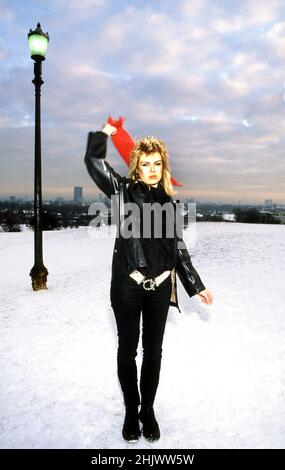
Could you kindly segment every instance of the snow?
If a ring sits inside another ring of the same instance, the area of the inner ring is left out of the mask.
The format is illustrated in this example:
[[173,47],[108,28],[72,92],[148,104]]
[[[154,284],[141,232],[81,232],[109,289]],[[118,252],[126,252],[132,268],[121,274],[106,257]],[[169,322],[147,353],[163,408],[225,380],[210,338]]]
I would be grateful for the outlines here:
[[[282,296],[284,289],[284,225],[270,225],[217,222],[199,222],[197,226],[197,244],[190,250],[193,263],[205,284],[214,294],[214,303],[210,306],[201,303],[197,295],[190,299],[179,282],[178,299],[182,314],[175,307],[170,307],[164,339],[160,382],[155,403],[155,409],[161,432],[161,440],[151,444],[142,437],[137,444],[125,442],[121,435],[124,413],[123,399],[117,376],[116,364],[117,334],[109,294],[114,231],[110,237],[108,226],[91,232],[88,228],[70,229],[44,233],[44,262],[49,271],[47,291],[32,292],[29,273],[33,263],[33,232],[0,233],[1,281],[1,351],[1,409],[0,448],[56,448],[121,449],[270,448],[285,448],[285,311]],[[187,246],[191,245],[190,232],[186,231],[184,236]],[[141,340],[137,361],[140,372]]]
[[233,223],[236,219],[236,215],[233,213],[224,213],[223,216],[223,220],[228,221],[232,221]]

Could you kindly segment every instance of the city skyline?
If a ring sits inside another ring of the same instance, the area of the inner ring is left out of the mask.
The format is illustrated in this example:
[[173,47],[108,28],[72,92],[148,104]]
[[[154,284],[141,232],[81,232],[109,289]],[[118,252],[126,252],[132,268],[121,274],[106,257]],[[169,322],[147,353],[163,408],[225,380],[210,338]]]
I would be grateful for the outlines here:
[[[46,60],[43,64],[42,110],[42,145],[43,199],[62,197],[72,199],[73,186],[84,187],[84,197],[92,200],[99,192],[89,176],[83,161],[88,131],[100,129],[109,116],[126,116],[126,127],[135,138],[153,135],[165,141],[169,151],[172,173],[183,185],[176,194],[177,198],[193,198],[198,201],[237,204],[240,199],[245,204],[262,204],[265,199],[271,199],[280,204],[285,204],[284,117],[285,58],[284,49],[285,39],[284,2],[276,0],[270,2],[253,0],[236,2],[199,0],[173,2],[165,0],[153,2],[94,0],[59,0],[43,1],[25,0],[21,2],[1,1],[0,67],[0,198],[33,194],[34,136],[34,110],[33,63],[29,56],[27,33],[40,21],[43,31],[49,31],[50,39]],[[108,161],[120,174],[127,176],[129,170],[108,139]]]
[[[77,202],[85,204],[91,203],[98,200],[103,199],[107,197],[99,190],[93,197],[89,198],[83,196],[84,192],[84,187],[72,187],[72,193],[68,197],[58,196],[53,197],[49,198],[43,198],[43,202],[47,202],[49,201],[67,203]],[[252,205],[243,200],[233,201],[232,203],[219,200],[207,200],[203,201],[199,200],[195,200],[195,198],[187,197],[180,199],[182,200],[199,204],[233,205],[239,206],[246,205]],[[33,194],[27,195],[27,194],[18,196],[10,194],[5,196],[0,197],[0,202],[15,202],[17,203],[22,201],[27,202],[33,202]],[[251,204],[253,205],[267,207],[272,207],[276,206],[285,208],[285,204],[280,203],[271,199],[267,199]],[[75,200],[75,189],[79,189],[82,190],[82,195],[78,201]]]

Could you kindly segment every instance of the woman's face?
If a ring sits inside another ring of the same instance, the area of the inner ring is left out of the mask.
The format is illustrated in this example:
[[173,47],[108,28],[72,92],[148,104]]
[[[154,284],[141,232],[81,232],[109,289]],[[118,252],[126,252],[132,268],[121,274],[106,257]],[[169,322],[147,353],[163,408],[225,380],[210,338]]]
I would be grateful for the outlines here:
[[163,164],[161,155],[157,152],[152,152],[154,153],[148,154],[142,153],[139,159],[138,165],[137,170],[138,168],[139,175],[138,179],[149,185],[157,187],[158,182],[161,180],[162,176],[163,168]]

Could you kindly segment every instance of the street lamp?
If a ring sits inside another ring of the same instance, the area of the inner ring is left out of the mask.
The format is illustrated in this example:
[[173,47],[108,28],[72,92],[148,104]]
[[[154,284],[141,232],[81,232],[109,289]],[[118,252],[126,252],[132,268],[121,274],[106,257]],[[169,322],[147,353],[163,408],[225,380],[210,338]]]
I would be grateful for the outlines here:
[[43,33],[39,22],[35,31],[30,30],[28,34],[28,38],[31,57],[34,61],[34,78],[32,82],[35,86],[35,152],[34,175],[34,260],[34,265],[30,272],[32,280],[32,287],[34,291],[38,290],[47,289],[46,283],[48,272],[47,268],[43,265],[42,244],[42,193],[41,170],[41,122],[40,107],[41,85],[44,83],[41,77],[42,69],[42,61],[45,60],[49,38],[48,33]]

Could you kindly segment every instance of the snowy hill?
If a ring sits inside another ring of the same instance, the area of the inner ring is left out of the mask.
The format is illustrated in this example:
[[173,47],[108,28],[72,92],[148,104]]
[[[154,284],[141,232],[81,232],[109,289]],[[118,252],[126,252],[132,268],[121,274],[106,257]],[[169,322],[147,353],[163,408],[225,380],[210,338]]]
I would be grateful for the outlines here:
[[[49,232],[44,232],[44,262],[49,271],[47,291],[32,292],[29,272],[33,264],[33,232],[0,233],[1,283],[1,415],[0,448],[189,448],[283,448],[285,441],[285,311],[283,298],[285,274],[284,255],[285,241],[284,226],[203,222],[197,224],[197,241],[194,251],[190,249],[192,260],[206,286],[214,293],[213,306],[203,305],[197,297],[190,299],[179,282],[178,297],[181,312],[171,306],[165,332],[161,373],[155,408],[161,431],[161,439],[152,445],[142,437],[137,444],[126,444],[121,435],[124,412],[123,400],[117,377],[116,364],[117,339],[115,323],[109,299],[110,271],[114,236],[107,236],[107,227],[101,229],[101,236],[97,238],[84,228]],[[140,372],[141,356],[139,352],[137,368]],[[186,231],[184,238],[189,247],[190,242]]]

